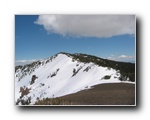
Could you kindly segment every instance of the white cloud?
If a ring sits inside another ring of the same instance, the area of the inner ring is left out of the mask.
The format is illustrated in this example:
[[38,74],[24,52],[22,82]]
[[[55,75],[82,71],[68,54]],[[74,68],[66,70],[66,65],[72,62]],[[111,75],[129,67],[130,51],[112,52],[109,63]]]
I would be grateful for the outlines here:
[[133,15],[39,15],[38,19],[33,23],[40,25],[41,25],[46,29],[48,33],[57,33],[63,35],[74,35],[78,36],[95,37],[110,37],[115,35],[130,34],[134,34],[135,32],[135,16]]
[[15,66],[22,65],[24,65],[29,64],[38,60],[34,59],[32,60],[19,60],[15,61]]
[[123,59],[128,59],[133,58],[133,56],[121,55],[119,56],[118,57],[118,58]]
[[115,57],[109,56],[111,57],[106,58],[110,60],[115,60]]
[[135,61],[135,56],[125,55],[115,56],[114,54],[112,57],[112,55],[108,57],[107,58],[107,59],[112,60],[119,61],[123,61],[130,62],[133,61],[131,62]]

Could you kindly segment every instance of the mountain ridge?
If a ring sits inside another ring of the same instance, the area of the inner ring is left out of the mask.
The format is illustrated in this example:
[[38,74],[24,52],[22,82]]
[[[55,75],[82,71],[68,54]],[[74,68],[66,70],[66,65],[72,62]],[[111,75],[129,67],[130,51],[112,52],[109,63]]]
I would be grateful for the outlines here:
[[[44,60],[34,62],[30,64],[22,66],[16,66],[15,69],[15,99],[16,103],[21,105],[21,101],[23,100],[25,101],[30,100],[30,104],[34,104],[37,100],[45,98],[52,98],[62,96],[69,94],[75,93],[82,90],[87,89],[88,89],[92,86],[97,84],[108,83],[114,83],[124,81],[129,81],[134,82],[135,79],[133,75],[135,74],[133,70],[134,64],[118,62],[116,62],[104,59],[94,56],[85,54],[77,53],[73,54],[62,52],[60,52],[51,57]],[[130,66],[128,67],[130,68],[126,67],[122,70],[121,67],[125,67],[123,66]],[[125,74],[124,74],[129,68],[131,70]],[[132,78],[133,76],[134,80],[130,78]]]
[[[112,69],[120,70],[122,75],[122,80],[127,79],[123,77],[125,77],[125,76],[130,78],[130,81],[135,82],[135,63],[126,62],[122,62],[118,61],[110,60],[102,58],[92,55],[85,54],[81,53],[76,53],[72,54],[65,52],[60,52],[54,55],[49,58],[43,60],[39,60],[29,64],[23,66],[29,66],[33,64],[33,65],[36,64],[42,64],[40,63],[44,64],[44,61],[46,61],[45,63],[49,62],[51,60],[56,57],[60,54],[63,54],[73,58],[73,60],[78,60],[79,62],[83,62],[87,63],[92,62],[100,66],[114,68]],[[17,69],[22,67],[24,67],[20,65],[15,67],[15,73]],[[127,69],[130,68],[132,69]]]

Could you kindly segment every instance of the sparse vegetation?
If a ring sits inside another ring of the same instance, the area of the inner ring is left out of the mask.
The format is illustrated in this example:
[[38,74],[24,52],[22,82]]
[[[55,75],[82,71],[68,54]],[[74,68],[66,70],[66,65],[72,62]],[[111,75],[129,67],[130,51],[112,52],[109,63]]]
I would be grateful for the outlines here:
[[84,73],[84,71],[88,72],[90,68],[91,70],[91,67],[89,66],[87,68],[83,70]]
[[49,74],[51,75],[47,76],[47,78],[56,76],[58,72],[60,69],[58,69],[60,68],[56,69],[56,71]]
[[77,69],[73,68],[73,75],[72,75],[73,77],[76,73],[76,70]]
[[120,62],[109,60],[97,57],[92,55],[82,54],[71,54],[63,52],[60,53],[65,54],[69,56],[70,57],[71,57],[79,62],[89,63],[92,62],[98,65],[98,66],[107,67],[108,67],[108,69],[112,68],[120,71],[120,72],[122,76],[126,76],[127,79],[128,77],[130,81],[135,82],[135,65],[134,63]]
[[32,85],[38,77],[36,75],[32,75],[32,77],[30,85]]
[[31,102],[31,97],[27,97],[29,98],[25,100],[23,99],[18,99],[16,103],[16,105],[19,105],[20,102],[22,106],[23,105],[29,105]]
[[81,67],[76,70],[77,69],[73,68],[73,73],[72,77],[76,75],[79,71],[79,70],[83,68],[80,66]]
[[29,87],[23,86],[25,87],[20,87],[20,91],[18,91],[22,93],[21,94],[20,98],[21,98],[25,95],[28,95],[29,94],[31,89],[27,88]]
[[40,101],[37,97],[37,102],[36,100],[35,105],[71,105],[71,102],[70,101],[66,101],[60,98],[44,98],[41,100]]
[[51,77],[57,76],[56,75],[55,71],[54,73],[51,74]]
[[18,65],[20,66],[16,66],[15,68],[15,72],[19,69],[20,69],[24,66]]
[[107,80],[111,78],[111,76],[109,75],[107,75],[102,78]]
[[46,85],[44,83],[40,83],[41,87],[42,86]]

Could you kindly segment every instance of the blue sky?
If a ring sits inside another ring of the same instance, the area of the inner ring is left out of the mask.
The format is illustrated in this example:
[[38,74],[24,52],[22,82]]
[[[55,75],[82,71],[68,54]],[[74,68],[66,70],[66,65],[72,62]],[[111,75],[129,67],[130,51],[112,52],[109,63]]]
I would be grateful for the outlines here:
[[[78,22],[76,22],[76,17],[72,16],[67,17],[61,16],[51,16],[26,15],[16,15],[15,18],[15,57],[16,61],[26,60],[27,61],[31,60],[35,60],[47,58],[55,54],[60,52],[77,53],[84,53],[93,55],[108,59],[120,61],[126,61],[133,62],[135,59],[135,27],[132,22],[130,26],[126,25],[126,23],[121,23],[122,19],[118,22],[117,20],[118,25],[113,26],[109,25],[107,28],[107,22],[110,22],[106,20],[107,16],[105,19],[105,24],[100,18],[101,22],[102,22],[98,28],[99,22],[95,21],[97,19],[90,19],[94,17],[89,15],[86,19],[81,16],[78,17]],[[91,26],[87,26],[90,24],[85,20],[92,22]],[[79,24],[79,21],[83,21],[84,19],[84,24]],[[130,19],[125,20],[129,23]],[[112,19],[111,17],[107,19]],[[72,23],[69,21],[73,21]],[[122,30],[119,28],[123,28]],[[104,34],[103,32],[104,29]]]

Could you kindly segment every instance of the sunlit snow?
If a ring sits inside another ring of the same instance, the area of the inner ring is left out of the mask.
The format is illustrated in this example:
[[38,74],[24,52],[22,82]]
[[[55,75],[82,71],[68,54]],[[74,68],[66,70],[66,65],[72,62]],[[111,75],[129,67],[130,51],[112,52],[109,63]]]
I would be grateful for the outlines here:
[[[26,98],[31,97],[31,104],[34,104],[37,98],[41,99],[46,98],[50,98],[63,96],[69,94],[75,93],[82,90],[87,89],[94,85],[105,83],[117,83],[122,82],[117,78],[121,77],[119,72],[113,69],[109,69],[106,67],[101,67],[93,63],[84,63],[76,61],[77,60],[73,61],[72,58],[64,54],[58,54],[58,55],[50,60],[46,63],[46,60],[41,60],[41,64],[34,68],[34,70],[29,74],[25,68],[22,72],[21,69],[18,69],[15,74],[15,101],[20,98],[21,94],[20,91],[20,87],[24,87],[24,86],[30,89],[30,93],[24,96],[23,95],[23,99],[28,99]],[[38,77],[33,84],[30,84],[33,75],[35,75]],[[110,79],[104,79],[104,75],[105,76],[107,75],[111,76]],[[73,71],[74,69],[79,72],[73,76]],[[87,71],[85,70],[88,66],[89,68]],[[22,75],[24,71],[24,76],[22,76]]]

